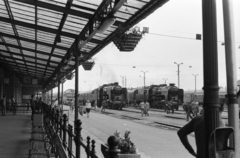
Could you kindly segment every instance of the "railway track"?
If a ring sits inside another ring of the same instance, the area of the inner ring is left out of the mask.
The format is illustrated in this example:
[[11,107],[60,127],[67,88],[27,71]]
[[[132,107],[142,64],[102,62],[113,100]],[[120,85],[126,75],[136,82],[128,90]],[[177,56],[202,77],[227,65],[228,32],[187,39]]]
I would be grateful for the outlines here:
[[[161,126],[167,128],[165,127],[170,128],[168,127],[173,128],[179,129],[182,127],[180,126],[174,125],[167,123],[157,121],[159,122],[156,121],[151,122]],[[134,120],[144,120],[144,119],[132,117],[131,116],[121,115],[123,117],[128,118]]]
[[[183,126],[179,126],[163,122],[156,121],[153,121],[149,122],[150,125],[158,127],[165,128],[177,129],[177,130],[181,128]],[[148,121],[142,118],[134,117],[120,114],[120,115],[114,113],[108,112],[103,112],[103,114],[109,115],[113,117],[117,117],[117,118],[130,120],[135,121],[135,120],[138,121]]]

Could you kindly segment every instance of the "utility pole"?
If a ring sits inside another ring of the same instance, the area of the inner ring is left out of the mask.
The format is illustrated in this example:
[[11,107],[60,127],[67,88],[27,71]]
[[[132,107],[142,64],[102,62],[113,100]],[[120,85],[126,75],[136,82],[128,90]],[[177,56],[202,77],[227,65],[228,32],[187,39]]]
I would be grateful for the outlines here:
[[193,75],[195,78],[195,94],[196,92],[196,76],[197,78],[198,74],[193,74]]
[[124,87],[124,77],[127,77],[125,76],[119,76],[122,77],[122,87]]
[[175,62],[173,63],[176,64],[178,67],[178,88],[180,88],[180,76],[179,72],[181,72],[179,70],[179,66],[184,63],[179,63],[179,64]]
[[166,85],[166,80],[168,80],[168,78],[163,78],[164,81],[165,79],[165,83]]
[[147,71],[140,71],[143,72],[144,76],[143,75],[144,83],[144,90],[145,88],[145,73],[149,72]]
[[125,76],[125,88],[127,88],[127,78]]

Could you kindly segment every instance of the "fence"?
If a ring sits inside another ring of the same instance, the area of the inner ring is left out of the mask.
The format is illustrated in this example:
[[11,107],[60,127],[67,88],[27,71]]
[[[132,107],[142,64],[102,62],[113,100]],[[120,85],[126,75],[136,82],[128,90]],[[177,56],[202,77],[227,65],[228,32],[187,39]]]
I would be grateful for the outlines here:
[[[92,141],[90,137],[87,137],[87,141],[86,144],[82,141],[81,130],[82,130],[81,126],[82,122],[80,120],[76,120],[75,123],[75,132],[73,132],[73,126],[69,124],[67,126],[68,118],[66,114],[62,116],[60,116],[60,111],[53,108],[52,108],[46,104],[43,104],[43,110],[45,118],[46,119],[47,117],[50,121],[54,132],[57,134],[55,139],[55,143],[53,151],[54,151],[55,157],[66,158],[66,157],[73,158],[80,158],[80,149],[82,148],[86,151],[87,158],[98,158],[100,157],[96,155],[95,148],[95,142],[93,139]],[[75,153],[72,151],[75,150]],[[75,147],[75,149],[72,148]]]
[[[87,136],[87,141],[88,142],[84,143],[81,135],[82,126],[81,128],[82,122],[79,120],[74,121],[75,126],[74,133],[73,130],[73,126],[67,123],[68,122],[68,118],[66,114],[62,116],[60,115],[60,111],[51,107],[44,103],[43,102],[43,107],[44,119],[48,119],[49,120],[52,127],[52,130],[55,135],[55,144],[53,149],[53,153],[54,153],[56,158],[60,157],[61,158],[80,158],[80,152],[82,147],[86,153],[86,157],[89,158],[101,158],[96,154],[95,147],[95,140],[91,140],[91,138]],[[119,139],[114,136],[110,136],[108,139],[108,145],[104,144],[101,145],[101,150],[105,158],[118,158],[120,150],[118,148]],[[75,155],[73,151],[73,150],[75,150]]]

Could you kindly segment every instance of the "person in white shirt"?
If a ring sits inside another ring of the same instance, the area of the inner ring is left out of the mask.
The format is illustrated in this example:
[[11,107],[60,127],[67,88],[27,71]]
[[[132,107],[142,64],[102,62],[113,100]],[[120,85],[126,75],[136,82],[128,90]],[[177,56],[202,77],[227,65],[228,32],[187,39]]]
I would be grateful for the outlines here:
[[89,100],[88,99],[85,105],[87,114],[87,117],[89,117],[89,115],[91,108],[91,104]]
[[145,103],[142,101],[139,105],[141,112],[142,118],[143,116],[145,107]]

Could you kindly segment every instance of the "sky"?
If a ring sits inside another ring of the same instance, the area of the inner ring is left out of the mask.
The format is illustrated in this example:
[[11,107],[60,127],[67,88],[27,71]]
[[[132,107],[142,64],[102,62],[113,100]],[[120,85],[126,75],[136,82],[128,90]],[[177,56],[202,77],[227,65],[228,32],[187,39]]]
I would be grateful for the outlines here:
[[[168,83],[174,83],[181,88],[185,90],[195,90],[195,76],[196,74],[196,87],[198,91],[203,88],[203,57],[202,40],[196,40],[196,34],[202,34],[202,0],[170,0],[165,4],[145,19],[136,25],[142,29],[144,27],[149,27],[149,34],[145,34],[136,47],[134,51],[130,52],[120,52],[113,43],[111,43],[92,58],[96,63],[91,71],[85,71],[80,65],[79,70],[79,91],[92,90],[103,84],[118,82],[122,86],[122,76],[126,76],[127,87],[140,87],[144,85],[144,74],[142,71],[146,72],[145,75],[145,85],[148,86],[152,84],[160,85],[158,84]],[[218,57],[219,82],[219,86],[226,88],[226,73],[225,48],[222,44],[224,41],[224,34],[222,0],[216,0],[217,8]],[[237,47],[240,47],[240,0],[233,0],[234,25],[235,31],[235,47],[237,66],[237,79],[240,80],[240,49]],[[75,85],[75,77],[71,80],[69,80],[64,83],[64,91],[68,89],[74,89]],[[174,62],[183,64],[179,66],[180,76],[180,85],[178,85],[178,77],[177,73],[178,67]],[[57,92],[57,88],[55,88],[53,92]]]

